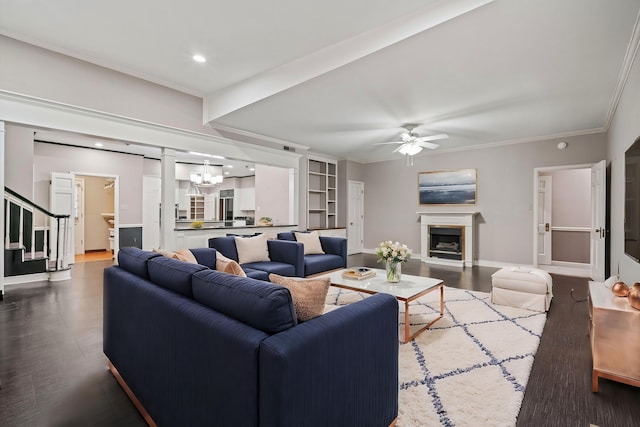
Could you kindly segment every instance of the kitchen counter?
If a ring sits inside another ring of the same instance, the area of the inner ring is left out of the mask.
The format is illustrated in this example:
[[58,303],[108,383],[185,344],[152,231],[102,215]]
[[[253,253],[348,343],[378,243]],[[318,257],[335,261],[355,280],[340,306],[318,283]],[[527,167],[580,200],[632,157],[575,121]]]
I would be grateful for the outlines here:
[[[227,225],[223,222],[209,222],[205,221],[202,227],[198,228],[192,227],[191,226],[192,221],[185,221],[184,223],[180,222],[176,222],[175,231],[184,230],[200,230],[223,229],[251,229],[255,228],[266,229],[274,227],[274,226],[248,225]],[[285,224],[275,226],[276,227],[285,227],[293,229],[297,227],[297,225],[289,225]]]
[[176,223],[176,228],[174,229],[175,241],[175,249],[188,248],[197,248],[208,247],[208,239],[215,237],[226,236],[227,232],[240,235],[252,235],[257,232],[265,234],[269,238],[275,239],[280,232],[296,230],[298,226],[294,224],[287,225],[259,226],[261,225],[243,226],[208,225],[206,221],[202,228],[195,228],[188,226],[192,221],[187,221],[183,227],[180,223]]

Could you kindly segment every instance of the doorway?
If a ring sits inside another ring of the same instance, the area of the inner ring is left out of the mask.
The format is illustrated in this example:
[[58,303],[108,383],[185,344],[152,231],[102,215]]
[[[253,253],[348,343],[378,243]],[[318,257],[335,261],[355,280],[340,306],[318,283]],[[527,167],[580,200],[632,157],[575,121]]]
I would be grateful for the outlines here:
[[604,225],[604,202],[602,198],[605,183],[600,183],[604,175],[604,161],[593,165],[579,165],[543,168],[535,168],[534,173],[534,256],[533,265],[552,273],[582,277],[591,277],[595,280],[604,274],[604,258],[601,250],[604,246],[604,237],[594,238],[593,230],[600,230]]
[[359,181],[354,181],[348,180],[348,200],[347,207],[348,211],[347,234],[347,252],[349,255],[363,252],[363,227],[364,183]]
[[116,206],[117,176],[76,173],[74,180],[75,184],[73,213],[74,219],[74,263],[113,259],[117,246]]

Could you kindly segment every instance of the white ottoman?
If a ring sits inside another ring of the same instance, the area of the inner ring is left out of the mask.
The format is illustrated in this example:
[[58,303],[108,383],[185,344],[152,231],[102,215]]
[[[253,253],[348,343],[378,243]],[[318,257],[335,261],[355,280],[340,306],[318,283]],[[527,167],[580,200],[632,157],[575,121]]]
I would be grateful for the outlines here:
[[495,304],[516,307],[535,311],[544,312],[548,310],[552,299],[552,279],[549,273],[539,269],[524,267],[508,267],[500,270],[492,275],[492,283],[491,302]]

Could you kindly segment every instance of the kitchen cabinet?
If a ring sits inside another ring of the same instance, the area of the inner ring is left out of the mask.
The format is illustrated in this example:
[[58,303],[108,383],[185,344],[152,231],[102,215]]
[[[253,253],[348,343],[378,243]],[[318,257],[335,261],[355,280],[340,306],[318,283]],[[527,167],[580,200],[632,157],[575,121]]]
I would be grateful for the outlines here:
[[204,195],[204,220],[216,220],[216,207],[217,195],[212,193]]
[[205,201],[203,195],[191,195],[190,198],[189,219],[194,220],[204,220],[205,210]]
[[245,188],[240,188],[235,190],[238,192],[237,200],[239,201],[239,209],[242,211],[255,211],[255,187],[249,187]]

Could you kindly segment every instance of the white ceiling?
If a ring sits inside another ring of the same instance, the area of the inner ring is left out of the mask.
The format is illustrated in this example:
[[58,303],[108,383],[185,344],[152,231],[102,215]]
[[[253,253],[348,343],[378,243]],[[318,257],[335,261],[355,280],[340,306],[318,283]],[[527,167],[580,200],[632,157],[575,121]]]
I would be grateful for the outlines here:
[[[372,144],[397,140],[405,123],[422,124],[415,130],[421,136],[447,132],[451,138],[440,141],[440,151],[465,149],[469,146],[506,143],[607,130],[622,78],[623,64],[637,51],[637,39],[631,44],[640,9],[640,0],[400,0],[282,0],[278,1],[214,0],[112,0],[108,2],[25,0],[0,0],[0,33],[202,97],[210,126],[308,147],[313,152],[365,162],[401,157],[391,153],[395,146]],[[191,61],[193,53],[201,53],[209,59],[205,65]]]

